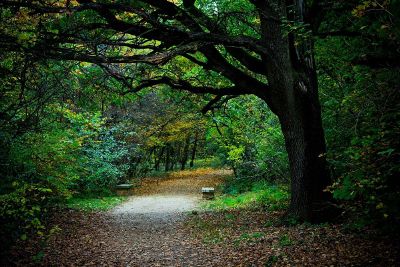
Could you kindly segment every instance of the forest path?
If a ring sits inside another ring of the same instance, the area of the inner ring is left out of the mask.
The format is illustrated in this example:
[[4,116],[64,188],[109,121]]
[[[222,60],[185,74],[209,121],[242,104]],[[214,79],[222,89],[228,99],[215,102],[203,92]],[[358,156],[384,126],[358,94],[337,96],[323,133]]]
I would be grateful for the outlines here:
[[207,169],[201,170],[177,172],[162,179],[146,179],[132,197],[109,212],[85,214],[81,213],[73,213],[65,215],[69,223],[62,226],[63,232],[50,241],[50,245],[46,250],[45,265],[69,266],[73,265],[84,266],[217,266],[221,251],[211,250],[199,240],[194,239],[185,232],[183,225],[185,217],[192,211],[197,208],[201,199],[200,191],[202,186],[216,186],[231,172],[224,170],[217,170]]
[[[62,228],[61,232],[50,239],[44,251],[43,266],[138,266],[142,267],[155,266],[247,266],[397,266],[400,259],[398,244],[387,239],[377,240],[356,233],[352,234],[341,225],[329,224],[316,226],[301,224],[289,227],[274,224],[272,220],[277,220],[283,213],[266,212],[262,209],[248,209],[206,212],[200,212],[196,215],[189,215],[200,203],[200,190],[202,186],[215,186],[230,172],[218,170],[198,170],[175,173],[162,179],[146,179],[139,190],[124,203],[108,212],[87,213],[70,210],[55,215],[54,222]],[[18,266],[28,266],[22,263]],[[39,264],[29,264],[34,267]]]

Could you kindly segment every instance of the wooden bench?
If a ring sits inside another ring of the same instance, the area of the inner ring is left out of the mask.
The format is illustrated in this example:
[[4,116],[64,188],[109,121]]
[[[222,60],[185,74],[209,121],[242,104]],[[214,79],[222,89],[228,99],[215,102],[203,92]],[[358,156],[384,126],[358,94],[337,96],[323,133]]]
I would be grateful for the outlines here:
[[131,195],[132,190],[131,189],[133,188],[133,184],[118,184],[120,185],[116,185],[115,190],[116,188],[116,194],[119,196],[127,196]]
[[214,199],[215,195],[215,189],[212,187],[203,187],[201,191],[202,191],[202,195],[203,199],[211,200]]

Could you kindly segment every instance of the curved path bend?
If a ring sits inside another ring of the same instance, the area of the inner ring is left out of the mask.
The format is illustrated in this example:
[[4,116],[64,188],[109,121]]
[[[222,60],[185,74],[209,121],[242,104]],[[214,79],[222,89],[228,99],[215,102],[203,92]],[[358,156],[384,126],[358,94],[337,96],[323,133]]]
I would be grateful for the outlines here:
[[147,180],[139,190],[125,202],[106,213],[78,214],[71,214],[71,219],[60,235],[55,236],[47,249],[44,265],[71,266],[208,266],[217,266],[218,254],[223,252],[208,249],[202,242],[193,238],[183,231],[183,223],[186,216],[197,208],[201,200],[200,189],[205,186],[215,186],[220,183],[229,172],[220,170],[210,170],[206,171],[180,172],[176,175],[166,179],[152,180]]

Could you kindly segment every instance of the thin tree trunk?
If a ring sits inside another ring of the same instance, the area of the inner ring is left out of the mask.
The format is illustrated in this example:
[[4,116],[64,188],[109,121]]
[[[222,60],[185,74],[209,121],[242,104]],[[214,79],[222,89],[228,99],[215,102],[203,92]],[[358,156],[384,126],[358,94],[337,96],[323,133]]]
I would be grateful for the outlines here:
[[165,165],[164,168],[165,166],[165,172],[169,171],[170,169],[169,170],[170,164],[170,154],[171,152],[170,145],[167,144],[166,149]]
[[170,165],[168,169],[170,171],[174,170],[175,160],[176,162],[175,157],[175,150],[172,144],[170,147],[170,159],[169,161]]
[[195,133],[194,142],[193,144],[191,156],[190,167],[191,169],[194,166],[194,162],[196,154],[197,145],[198,141],[198,132],[196,131]]
[[160,167],[160,163],[163,155],[164,153],[165,147],[163,147],[165,146],[161,147],[160,151],[157,156],[156,152],[155,155],[155,163],[154,167],[156,171],[159,171]]
[[179,141],[174,150],[173,160],[172,169],[173,170],[175,170],[176,165],[179,163],[180,163],[181,153],[181,149],[182,145]]
[[185,143],[181,157],[181,170],[184,170],[188,159],[189,148],[190,142],[190,135],[188,135],[185,141]]

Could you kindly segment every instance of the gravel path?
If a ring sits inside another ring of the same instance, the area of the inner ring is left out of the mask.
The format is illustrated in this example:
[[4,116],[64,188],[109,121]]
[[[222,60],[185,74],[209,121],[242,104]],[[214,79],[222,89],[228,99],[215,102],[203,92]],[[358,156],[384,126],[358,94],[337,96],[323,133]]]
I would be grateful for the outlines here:
[[178,224],[184,220],[186,214],[198,208],[200,200],[199,196],[189,195],[150,195],[148,196],[132,197],[126,202],[112,210],[109,215],[113,223],[114,227],[126,233],[129,230],[129,237],[135,232],[140,232],[142,236],[146,236],[149,231],[151,236],[156,233],[161,234],[167,233],[172,234]]
[[202,186],[216,186],[228,173],[207,170],[207,175],[190,173],[162,181],[145,183],[136,195],[131,197],[125,202],[108,212],[87,214],[74,212],[70,214],[64,214],[65,218],[58,218],[64,224],[62,233],[54,237],[46,251],[44,265],[49,266],[149,266],[219,266],[217,257],[223,251],[211,250],[200,241],[185,232],[183,224],[187,215],[198,207],[201,200],[200,190]]
[[[199,206],[200,200],[199,189],[203,186],[216,186],[225,175],[219,171],[209,171],[201,173],[197,171],[181,172],[177,176],[157,181],[145,181],[138,191],[124,203],[108,212],[87,213],[70,210],[55,214],[53,223],[61,227],[62,231],[50,239],[48,245],[43,251],[44,259],[39,263],[32,262],[32,257],[27,257],[27,249],[15,252],[15,266],[135,266],[139,267],[160,266],[213,266],[218,267],[283,266],[398,266],[399,258],[398,251],[398,243],[391,238],[378,240],[351,233],[340,225],[307,226],[302,224],[290,227],[270,225],[265,223],[279,218],[283,213],[269,213],[262,210],[245,210],[218,212],[200,212],[196,215],[188,216]],[[29,255],[37,255],[38,251],[31,251]]]
[[183,221],[187,213],[194,210],[198,205],[200,200],[198,196],[188,195],[148,195],[150,196],[133,197],[123,204],[110,212],[110,220],[112,223],[112,228],[118,238],[119,246],[130,249],[124,249],[128,254],[119,259],[126,258],[122,265],[129,266],[201,266],[207,263],[202,261],[210,258],[208,255],[207,248],[199,244],[194,246],[191,238],[181,231]]
[[156,217],[162,217],[166,214],[175,213],[181,213],[195,209],[198,205],[200,200],[199,196],[191,195],[152,195],[146,196],[132,197],[126,202],[112,210],[111,214],[118,216],[119,215],[128,215],[145,214],[150,215]]

